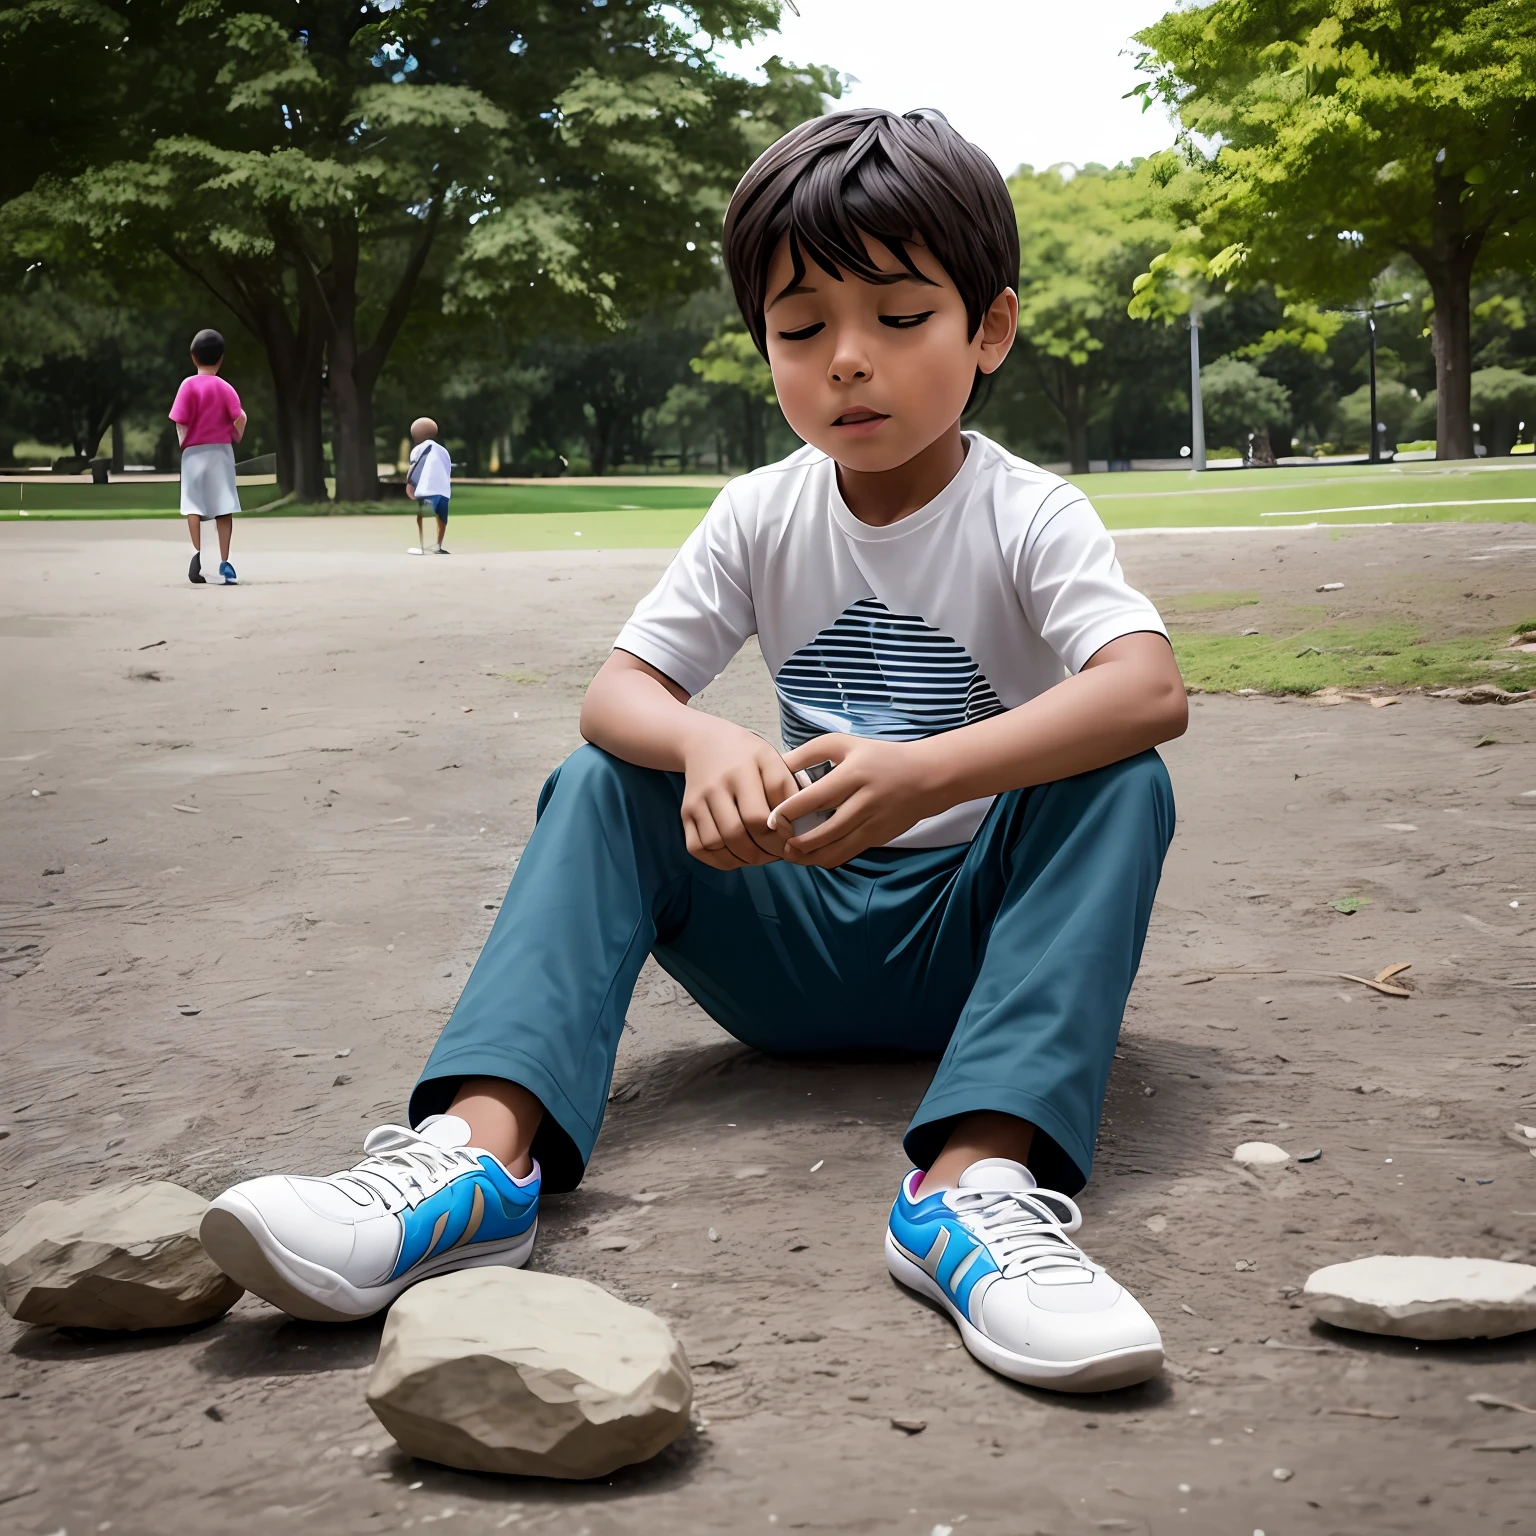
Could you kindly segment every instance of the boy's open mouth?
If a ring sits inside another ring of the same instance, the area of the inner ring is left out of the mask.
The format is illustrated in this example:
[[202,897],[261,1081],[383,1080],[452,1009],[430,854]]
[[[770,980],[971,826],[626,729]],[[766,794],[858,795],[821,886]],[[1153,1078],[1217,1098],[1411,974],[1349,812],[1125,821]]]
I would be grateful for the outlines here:
[[866,407],[857,407],[844,412],[831,424],[836,427],[850,427],[871,426],[888,419],[888,415],[878,412]]

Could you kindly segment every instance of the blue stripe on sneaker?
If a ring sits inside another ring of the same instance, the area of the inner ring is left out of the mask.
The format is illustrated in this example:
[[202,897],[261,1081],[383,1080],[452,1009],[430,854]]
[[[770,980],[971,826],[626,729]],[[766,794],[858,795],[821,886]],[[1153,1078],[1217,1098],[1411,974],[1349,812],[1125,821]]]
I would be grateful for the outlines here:
[[[429,1256],[439,1255],[462,1243],[466,1246],[506,1240],[526,1232],[536,1219],[540,1180],[519,1186],[492,1158],[482,1156],[478,1171],[464,1173],[422,1202],[401,1212],[403,1235],[400,1255],[389,1279],[397,1279]],[[478,1205],[478,1224],[469,1231]]]
[[1000,1269],[986,1245],[968,1231],[938,1194],[916,1201],[908,1200],[905,1183],[892,1208],[889,1225],[894,1240],[947,1291],[959,1309],[974,1323],[968,1305],[979,1281]]

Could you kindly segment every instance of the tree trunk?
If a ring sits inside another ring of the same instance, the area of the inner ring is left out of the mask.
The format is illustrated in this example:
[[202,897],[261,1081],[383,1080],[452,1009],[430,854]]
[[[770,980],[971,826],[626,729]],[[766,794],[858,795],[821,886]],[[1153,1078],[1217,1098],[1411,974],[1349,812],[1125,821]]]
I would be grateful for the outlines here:
[[328,376],[334,429],[336,496],[338,502],[377,501],[379,494],[372,391],[361,388],[352,369],[338,366],[333,360]]
[[1475,451],[1470,390],[1471,360],[1470,310],[1471,260],[1429,274],[1434,300],[1432,341],[1436,370],[1436,460],[1473,458]]
[[1060,408],[1065,429],[1068,456],[1072,472],[1085,473],[1089,468],[1087,433],[1087,415],[1083,384],[1079,371],[1069,363],[1059,364],[1060,384]]
[[442,216],[442,198],[436,197],[407,260],[372,341],[364,345],[359,342],[357,325],[360,236],[355,219],[337,219],[329,228],[330,259],[324,283],[301,249],[298,254],[301,289],[310,288],[322,304],[327,328],[328,381],[336,438],[336,493],[338,501],[375,501],[379,496],[374,413],[374,388],[410,307]]
[[286,356],[269,351],[268,356],[276,406],[276,463],[278,491],[304,503],[325,502],[328,498],[321,413],[321,383],[318,366],[308,367],[301,355]]
[[745,415],[745,452],[748,470],[760,467],[766,460],[761,404],[751,393],[743,392]]
[[1470,293],[1472,274],[1488,229],[1486,223],[1473,229],[1466,228],[1463,198],[1466,184],[1462,174],[1443,175],[1437,163],[1434,182],[1431,244],[1406,248],[1428,277],[1433,297],[1432,340],[1436,371],[1436,460],[1464,459],[1474,457],[1470,387],[1471,362]]
[[276,413],[276,468],[278,491],[304,504],[327,501],[322,423],[321,418],[323,338],[315,319],[313,301],[300,287],[297,326],[291,318],[283,294],[268,290],[256,298],[248,324],[263,347],[271,376]]
[[121,416],[115,416],[111,425],[110,470],[115,473],[124,473],[125,455],[124,431]]
[[359,236],[355,221],[340,221],[332,228],[330,278],[323,291],[328,326],[327,349],[327,376],[334,434],[334,463],[337,501],[353,503],[378,500],[379,494],[373,408],[373,375],[362,365],[357,338],[357,283],[360,254]]

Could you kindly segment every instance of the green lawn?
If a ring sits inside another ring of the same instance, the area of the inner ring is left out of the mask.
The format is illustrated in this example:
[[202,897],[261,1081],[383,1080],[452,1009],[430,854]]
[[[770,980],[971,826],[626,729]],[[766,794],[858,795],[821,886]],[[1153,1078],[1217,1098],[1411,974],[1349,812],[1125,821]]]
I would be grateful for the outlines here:
[[1536,655],[1507,650],[1510,633],[1507,629],[1486,637],[1460,637],[1428,642],[1415,626],[1384,624],[1306,630],[1284,636],[1240,636],[1181,633],[1170,613],[1171,636],[1187,686],[1212,693],[1248,689],[1269,693],[1310,693],[1327,686],[1354,688],[1431,688],[1492,682],[1513,693],[1536,687]]
[[[1284,526],[1315,520],[1328,524],[1428,521],[1536,521],[1536,462],[1483,462],[1250,470],[1140,472],[1072,477],[1089,493],[1109,528]],[[675,548],[717,494],[709,486],[580,486],[553,482],[529,486],[461,486],[453,498],[454,517],[477,519],[464,535],[480,548],[539,549],[585,547]],[[23,510],[31,517],[84,518],[175,517],[179,489],[174,483],[96,487],[39,480],[0,486],[0,520],[16,520]],[[363,514],[409,517],[409,504],[393,502],[357,508],[283,506],[274,516]],[[273,486],[242,487],[242,500],[253,515],[277,496]]]

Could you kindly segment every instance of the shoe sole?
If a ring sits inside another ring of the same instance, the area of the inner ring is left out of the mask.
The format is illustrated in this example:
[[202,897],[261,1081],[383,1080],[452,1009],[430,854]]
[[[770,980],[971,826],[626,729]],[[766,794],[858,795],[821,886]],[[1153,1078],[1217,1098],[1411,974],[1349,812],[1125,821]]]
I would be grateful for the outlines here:
[[885,1246],[888,1271],[900,1284],[940,1305],[957,1326],[970,1353],[999,1374],[1030,1386],[1071,1393],[1097,1393],[1138,1385],[1160,1373],[1164,1359],[1161,1345],[1142,1345],[1068,1362],[1040,1360],[1007,1350],[981,1333],[958,1308],[953,1300],[927,1272],[907,1257],[887,1230]]
[[385,1309],[410,1286],[435,1275],[466,1268],[491,1266],[522,1267],[528,1262],[536,1238],[537,1218],[527,1232],[506,1242],[451,1250],[433,1262],[419,1265],[407,1275],[380,1287],[357,1287],[335,1273],[290,1251],[274,1236],[254,1206],[240,1196],[227,1191],[205,1213],[198,1232],[202,1246],[220,1270],[243,1287],[293,1317],[317,1322],[343,1322],[361,1320]]

